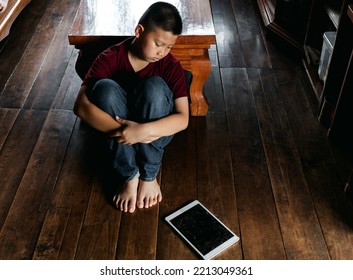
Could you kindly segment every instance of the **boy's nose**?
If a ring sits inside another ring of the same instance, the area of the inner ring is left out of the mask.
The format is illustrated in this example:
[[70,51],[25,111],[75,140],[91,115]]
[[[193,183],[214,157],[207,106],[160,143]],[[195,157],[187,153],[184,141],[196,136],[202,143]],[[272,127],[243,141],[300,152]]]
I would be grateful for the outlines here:
[[157,53],[158,56],[163,56],[165,51],[163,50],[165,49],[160,49]]

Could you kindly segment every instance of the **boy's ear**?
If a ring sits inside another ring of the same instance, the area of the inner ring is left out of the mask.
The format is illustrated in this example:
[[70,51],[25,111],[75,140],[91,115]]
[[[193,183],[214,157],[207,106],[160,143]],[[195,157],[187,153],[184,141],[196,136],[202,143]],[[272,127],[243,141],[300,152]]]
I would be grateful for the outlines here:
[[144,28],[143,25],[139,24],[138,24],[135,29],[135,34],[136,38],[139,38],[142,34],[144,32]]

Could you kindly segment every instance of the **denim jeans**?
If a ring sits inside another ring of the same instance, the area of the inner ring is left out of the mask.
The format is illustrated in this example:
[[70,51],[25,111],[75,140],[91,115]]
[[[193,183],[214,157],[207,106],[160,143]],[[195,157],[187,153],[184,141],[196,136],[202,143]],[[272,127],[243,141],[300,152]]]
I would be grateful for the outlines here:
[[[117,116],[123,119],[134,121],[140,123],[148,122],[162,118],[172,113],[174,106],[173,94],[162,78],[158,77],[151,77],[144,80],[136,87],[134,91],[128,93],[114,81],[110,79],[103,79],[98,81],[93,88],[89,96],[90,101],[98,107],[109,114],[114,118]],[[108,136],[105,142],[112,160],[112,168],[124,183],[138,176],[145,181],[151,181],[155,179],[159,171],[165,146],[170,142],[173,136],[162,137],[148,144],[139,143],[132,145],[128,145],[116,142],[116,139]]]

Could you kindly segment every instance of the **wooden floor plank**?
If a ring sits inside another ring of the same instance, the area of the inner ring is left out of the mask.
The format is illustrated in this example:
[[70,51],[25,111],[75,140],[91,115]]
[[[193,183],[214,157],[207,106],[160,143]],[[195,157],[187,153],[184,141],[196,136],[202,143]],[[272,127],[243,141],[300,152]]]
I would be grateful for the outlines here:
[[59,1],[53,4],[55,8],[51,12],[52,17],[58,18],[58,26],[53,30],[57,31],[53,35],[54,40],[52,41],[48,52],[32,87],[25,101],[24,108],[28,108],[44,110],[49,110],[58,92],[62,79],[56,78],[64,75],[66,69],[74,47],[67,43],[67,37],[73,20],[76,14],[78,5],[80,1],[78,0],[66,0],[64,1]]
[[[255,11],[254,6],[254,1],[244,0],[232,0],[231,3],[239,36],[241,47],[241,51],[244,58],[245,66],[249,68],[253,67],[262,68],[270,68],[271,66],[270,60],[267,51],[262,32],[260,26],[260,22]],[[240,50],[234,50],[235,52]]]
[[86,213],[86,208],[88,203],[93,182],[95,176],[94,167],[94,163],[92,159],[92,147],[89,140],[91,136],[88,130],[81,126],[79,120],[75,125],[66,153],[61,170],[50,200],[50,208],[45,217],[33,258],[36,259],[62,259],[71,260],[75,258],[77,248],[83,223]]
[[78,93],[80,86],[82,82],[75,70],[75,64],[78,57],[78,50],[72,48],[72,51],[69,62],[57,93],[53,104],[52,108],[56,109],[60,109],[73,110],[76,97]]
[[35,111],[25,110],[20,112],[4,144],[0,153],[0,203],[1,207],[0,218],[0,227],[3,227],[6,217],[24,173],[33,150],[37,142],[40,133],[47,115],[47,112],[43,111]]
[[[28,44],[31,39],[42,16],[45,11],[49,1],[31,1],[25,8],[18,16],[14,22],[11,28],[10,36],[7,37],[0,42],[0,56],[7,59],[0,59],[0,71],[1,75],[0,80],[0,92],[4,87],[7,81],[16,67],[21,58],[25,52]],[[12,36],[12,34],[21,34],[21,36]]]
[[[236,200],[230,149],[229,147],[226,118],[225,114],[209,114],[207,118],[201,118],[196,120],[196,139],[198,139],[196,147],[197,151],[197,170],[198,198],[202,204],[206,207],[227,226],[235,233],[240,236],[239,224]],[[220,254],[214,259],[243,259],[242,253],[241,242],[240,242]]]
[[132,214],[124,213],[122,219],[118,243],[116,259],[133,260],[151,260],[156,259],[157,235],[159,220],[159,207],[158,205],[148,209],[138,209]]
[[[99,146],[97,135],[89,128],[85,137],[88,138],[88,147],[85,152],[90,154],[89,159],[91,162],[90,167],[95,175],[87,206],[86,211],[82,225],[81,232],[77,235],[79,238],[75,255],[75,259],[115,259],[117,252],[117,246],[120,229],[121,219],[121,212],[116,209],[112,204],[112,194],[117,186],[111,176],[110,170],[106,161],[106,157]],[[88,159],[82,153],[81,157]]]
[[344,181],[341,177],[336,165],[332,152],[335,148],[330,145],[323,127],[318,126],[313,113],[307,96],[303,95],[303,92],[297,71],[283,70],[276,74],[276,81],[281,92],[286,92],[286,94],[282,94],[287,112],[295,139],[304,173],[310,190],[325,238],[332,259],[351,259],[353,256],[353,207],[343,191]]
[[[199,200],[218,217],[240,237],[239,223],[236,202],[235,189],[229,143],[229,138],[225,109],[224,97],[221,90],[222,86],[220,71],[218,66],[213,66],[211,70],[211,74],[204,86],[205,93],[210,103],[209,112],[206,118],[199,118],[195,119],[195,125],[197,144],[196,143],[198,196]],[[216,257],[216,259],[242,259],[241,241],[237,244]],[[218,57],[217,53],[214,59],[216,61]]]
[[158,241],[156,258],[164,260],[179,259],[197,259],[198,257],[192,250],[177,234],[172,228],[167,225],[164,219],[167,215],[180,208],[192,200],[197,199],[196,164],[196,152],[195,147],[196,143],[195,134],[195,119],[191,117],[189,126],[186,130],[175,135],[171,143],[166,148],[162,166],[161,191],[162,189],[163,199],[160,205],[160,216],[158,230]]
[[[222,93],[222,85],[219,67],[218,66],[218,55],[217,51],[211,59],[213,66],[209,77],[205,84],[204,89],[205,94],[210,105],[207,117],[194,119],[197,144],[196,143],[197,169],[198,199],[230,228],[239,236],[240,235],[233,175],[229,144],[227,123],[226,119],[224,97]],[[216,257],[216,259],[242,259],[241,241]]]
[[115,259],[117,252],[117,246],[121,217],[121,212],[114,208],[107,200],[104,189],[105,187],[101,180],[96,179],[92,187],[84,221],[82,227],[76,252],[75,259]]
[[232,162],[236,192],[240,231],[241,233],[243,252],[245,259],[285,259],[286,257],[276,210],[275,206],[264,153],[251,89],[245,68],[236,69],[232,68],[230,69],[221,69],[226,105]]
[[[61,163],[65,153],[75,119],[71,111],[54,111],[49,113],[48,117],[38,140],[18,189],[15,197],[4,224],[0,232],[0,240],[1,248],[5,248],[1,252],[0,259],[30,259],[32,255],[45,214],[48,208],[48,201],[58,176],[61,167]],[[25,216],[25,223],[23,220]]]
[[220,67],[244,67],[244,59],[242,54],[240,40],[238,32],[233,13],[231,7],[232,7],[231,0],[211,0],[210,2],[216,36],[218,54],[219,58],[219,63]]
[[23,54],[21,61],[18,64],[0,95],[0,106],[10,108],[21,108],[24,104],[34,84],[49,51],[52,43],[55,39],[55,35],[59,30],[63,20],[63,11],[65,11],[67,5],[69,5],[70,1],[66,2],[66,5],[62,5],[62,1],[50,1],[46,11],[41,19],[33,36],[26,49]]
[[54,260],[58,259],[59,252],[61,251],[61,247],[68,223],[70,216],[70,209],[66,208],[56,208],[54,209],[50,209],[48,210],[44,219],[41,231],[33,254],[32,259],[37,260]]
[[19,113],[19,110],[17,109],[6,109],[0,108],[0,152],[2,148],[11,129]]
[[276,205],[281,227],[286,253],[288,259],[328,259],[329,256],[318,218],[315,211],[306,179],[304,175],[293,136],[283,104],[281,96],[277,91],[273,76],[272,71],[267,69],[258,70],[249,68],[248,72],[250,81],[253,89],[255,101],[267,163]]

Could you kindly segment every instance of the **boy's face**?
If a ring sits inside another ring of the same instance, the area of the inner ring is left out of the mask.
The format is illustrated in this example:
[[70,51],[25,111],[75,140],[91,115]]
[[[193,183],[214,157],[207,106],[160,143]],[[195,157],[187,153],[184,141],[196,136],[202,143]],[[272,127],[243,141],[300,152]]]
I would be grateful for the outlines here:
[[142,59],[150,63],[156,62],[161,59],[165,57],[170,51],[172,47],[176,42],[178,35],[175,35],[171,32],[165,31],[160,28],[156,28],[154,31],[148,32],[143,31],[143,26],[140,26],[136,34],[140,40],[141,46],[141,51]]

